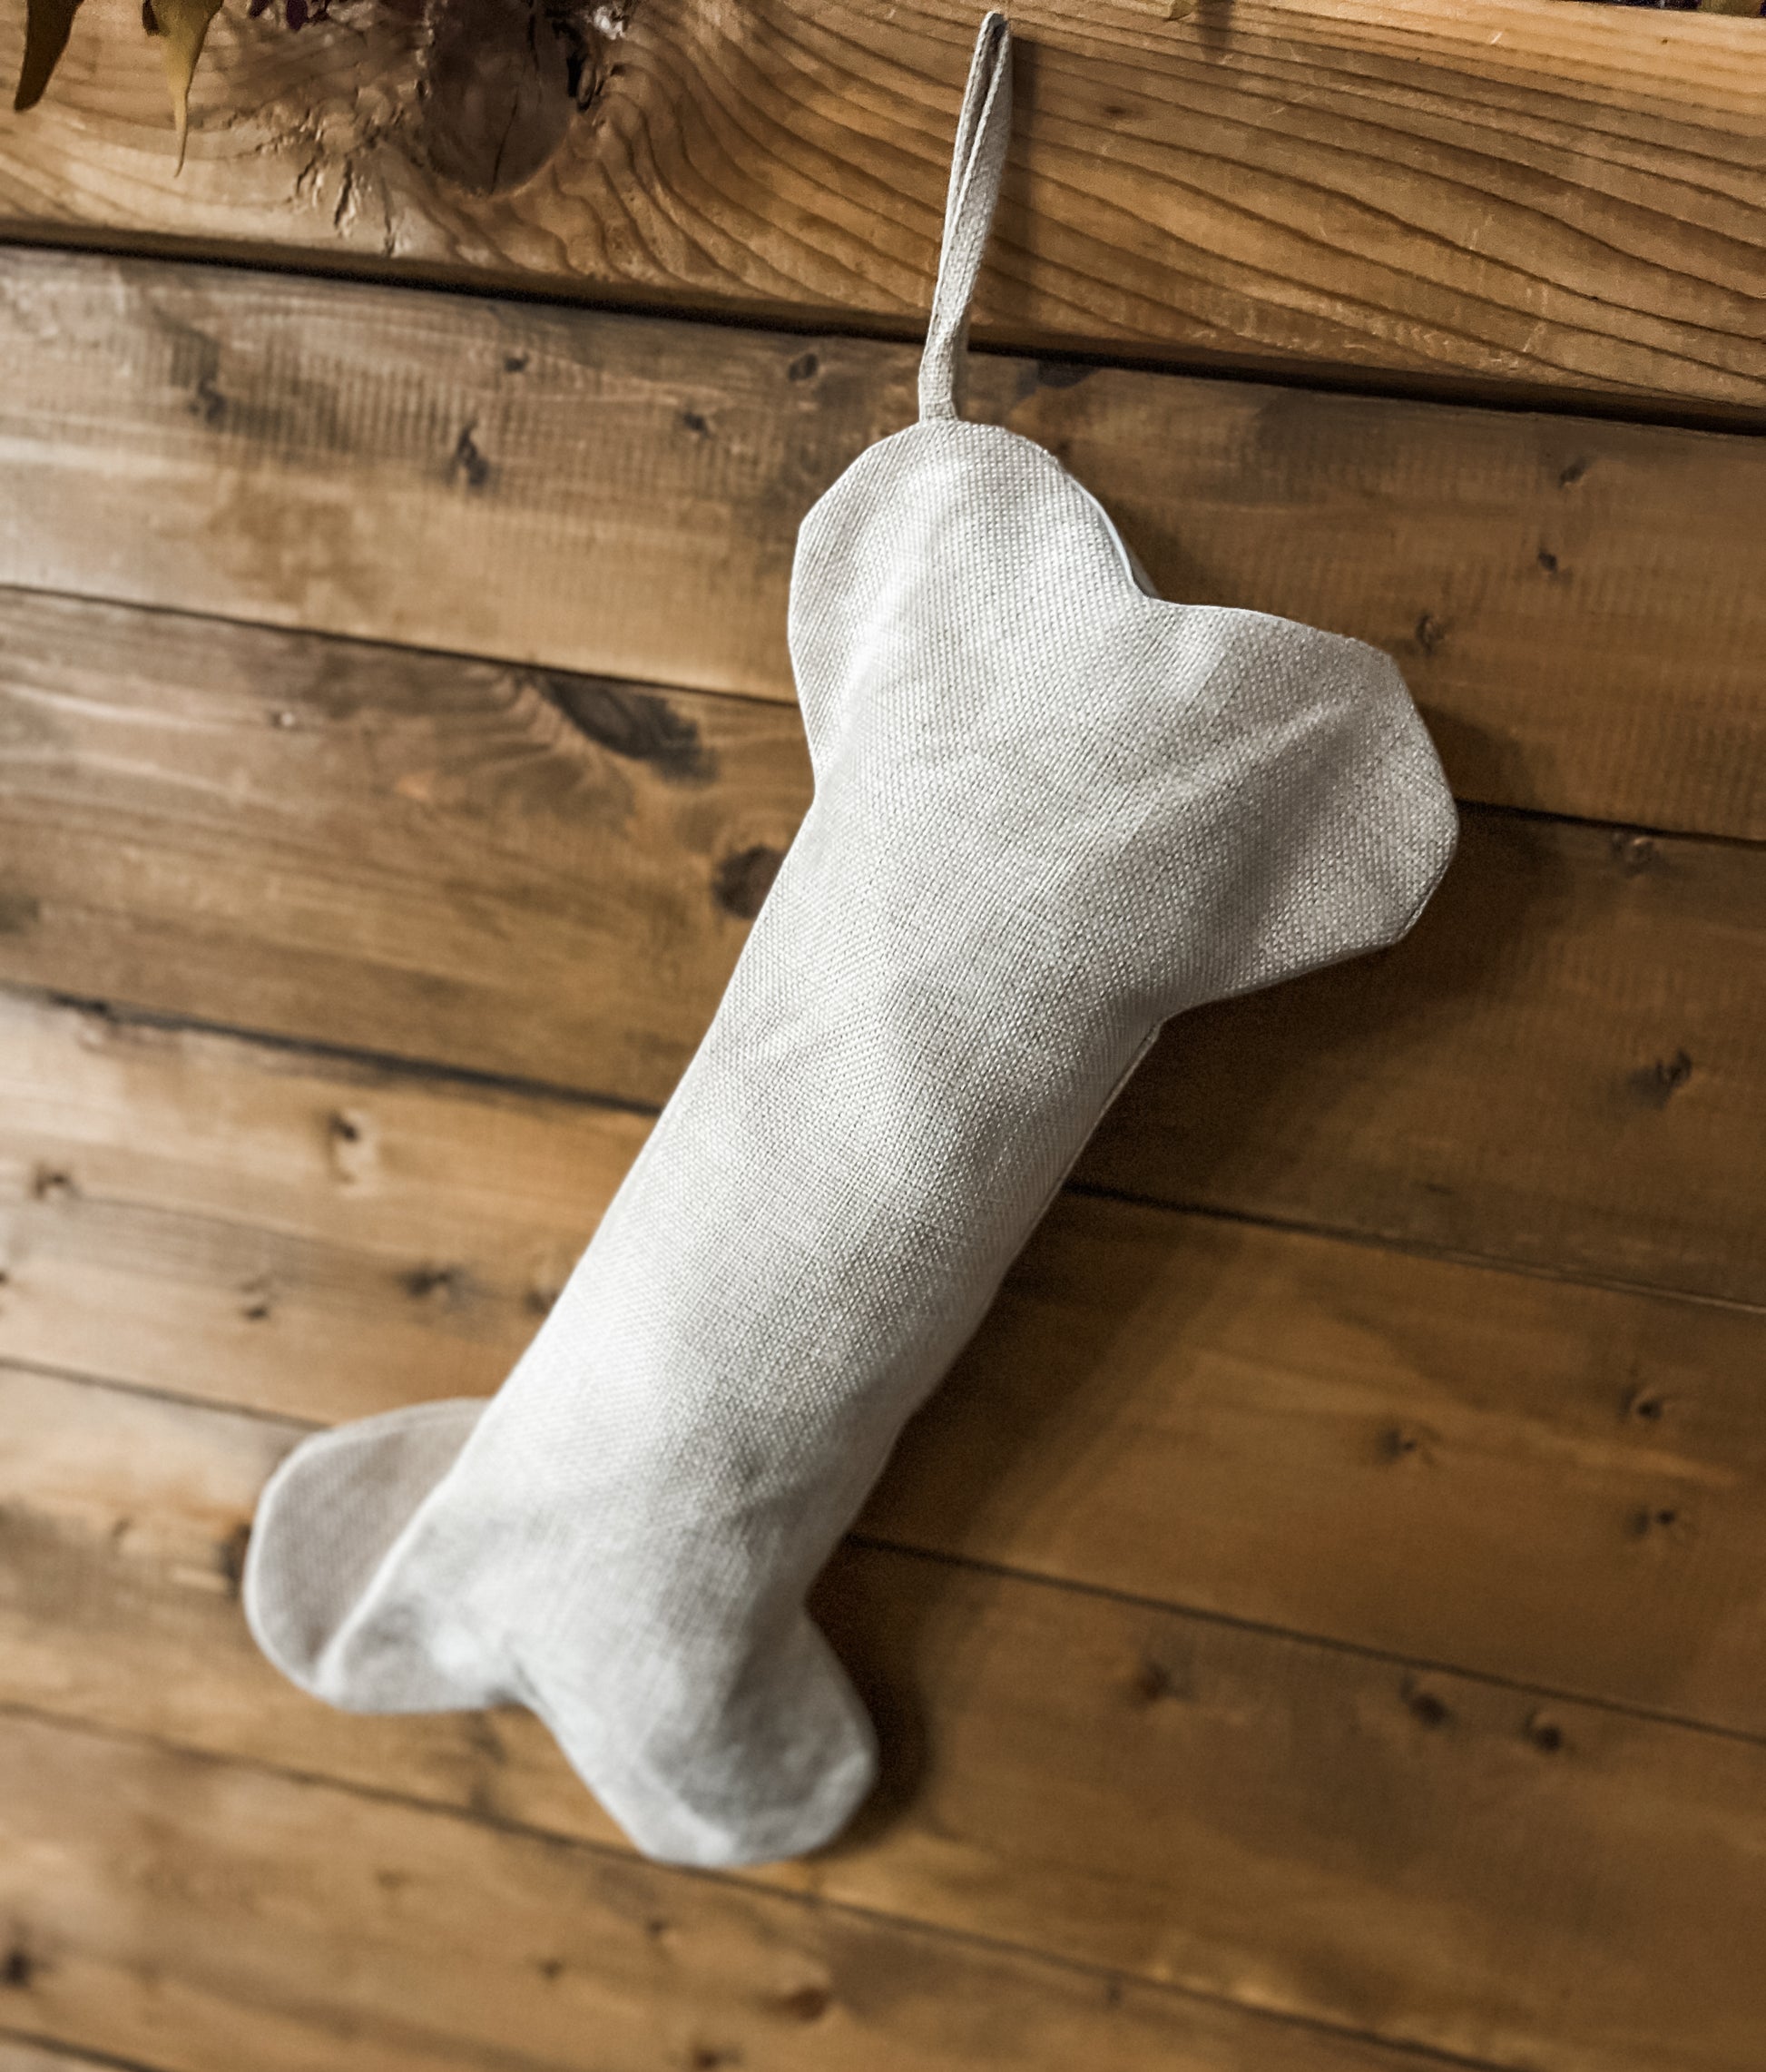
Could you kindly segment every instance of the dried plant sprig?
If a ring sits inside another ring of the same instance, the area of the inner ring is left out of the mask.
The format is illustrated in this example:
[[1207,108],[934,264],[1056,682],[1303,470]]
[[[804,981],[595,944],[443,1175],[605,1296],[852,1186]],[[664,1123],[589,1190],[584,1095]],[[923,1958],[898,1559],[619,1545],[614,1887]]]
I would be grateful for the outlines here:
[[[579,107],[587,105],[600,75],[594,54],[598,41],[623,35],[630,0],[526,0],[525,32],[531,38],[535,24],[542,20],[563,47],[569,98]],[[178,145],[178,170],[183,166],[188,136],[190,89],[210,26],[224,0],[142,0],[142,18],[147,33],[160,41]],[[40,102],[65,51],[81,0],[27,0],[24,52],[13,104],[15,112],[27,112]],[[330,0],[247,0],[246,15],[253,20],[273,12],[291,32],[329,18]],[[1766,0],[1604,0],[1606,4],[1766,18]],[[1193,10],[1194,0],[1130,0],[1160,17],[1179,18]],[[391,13],[414,16],[423,14],[426,0],[380,0]],[[449,13],[448,0],[439,0],[440,19]]]
[[[187,142],[189,91],[209,28],[223,0],[142,0],[142,28],[160,44],[178,144],[178,168],[182,171]],[[26,29],[24,54],[14,101],[15,113],[34,108],[41,99],[66,48],[80,0],[26,0]],[[280,0],[280,13],[290,30],[327,17],[329,0]],[[273,0],[250,0],[248,15],[254,17],[267,11]]]
[[15,112],[25,112],[38,103],[66,46],[80,0],[28,0],[25,50],[14,103]]
[[172,98],[178,147],[177,171],[182,171],[187,142],[189,90],[211,23],[221,5],[221,0],[142,0],[142,22],[149,34],[160,38],[167,84]]
[[[329,19],[329,0],[281,0],[280,11],[289,30],[297,31],[312,22]],[[249,0],[247,14],[249,18],[257,19],[270,10],[276,0]]]

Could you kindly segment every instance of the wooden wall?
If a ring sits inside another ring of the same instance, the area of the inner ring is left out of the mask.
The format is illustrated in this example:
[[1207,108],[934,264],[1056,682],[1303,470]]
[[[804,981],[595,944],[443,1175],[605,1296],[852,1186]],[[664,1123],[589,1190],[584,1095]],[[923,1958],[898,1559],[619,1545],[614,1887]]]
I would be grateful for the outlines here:
[[[906,419],[971,10],[948,0],[630,0],[584,27],[580,108],[542,66],[498,160],[437,28],[348,3],[301,37],[228,14],[198,83],[189,167],[175,180],[152,52],[118,42],[125,0],[88,0],[51,97],[0,140],[0,2072],[1756,2072],[1766,2060],[1766,27],[1518,0],[1201,0],[1177,21],[1118,0],[1019,5],[1023,119],[979,311],[974,411],[1046,442],[1099,494],[1168,594],[1288,612],[1385,646],[1411,682],[1466,810],[1462,856],[1418,932],[1395,951],[1175,1025],[1132,1085],[819,1587],[817,1608],[880,1719],[888,1775],[850,1835],[809,1861],[716,1878],[643,1864],[525,1714],[350,1719],[306,1701],[255,1655],[236,1604],[248,1519],[265,1475],[314,1425],[495,1385],[548,1305],[700,1035],[809,794],[781,627],[796,522],[848,459]],[[473,47],[509,56],[528,18],[474,3]]]

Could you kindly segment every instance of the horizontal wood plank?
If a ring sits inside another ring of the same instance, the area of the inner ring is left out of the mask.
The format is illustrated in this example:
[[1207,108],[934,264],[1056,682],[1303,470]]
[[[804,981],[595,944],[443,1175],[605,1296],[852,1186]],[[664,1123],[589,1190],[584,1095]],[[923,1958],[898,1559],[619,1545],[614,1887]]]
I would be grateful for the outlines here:
[[[808,765],[794,713],[763,702],[672,694],[13,594],[0,692],[0,980],[654,1105],[666,1096],[709,1020],[774,863],[809,794]],[[1467,813],[1460,859],[1416,933],[1397,950],[1173,1025],[1081,1166],[1082,1178],[1127,1193],[1737,1301],[1766,1304],[1766,1204],[1756,1183],[1758,1119],[1766,1067],[1766,851],[1505,814]]]
[[[789,843],[810,794],[807,752],[795,711],[753,702],[652,694],[634,686],[284,636],[158,614],[106,612],[14,594],[0,611],[7,630],[0,741],[0,961],[29,981],[321,1040],[436,1056],[491,1072],[535,1073],[545,1058],[562,1081],[652,1104],[666,1095],[704,1029],[776,859]],[[518,1033],[544,1028],[544,1051]]]
[[[1756,1389],[1766,1318],[1712,1305],[1570,1285],[1272,1230],[1068,1194],[1056,1204],[957,1371],[909,1429],[860,1529],[880,1539],[1766,1735],[1758,1638],[1766,1606],[1766,1425]],[[520,1353],[643,1136],[639,1117],[0,1000],[0,1355],[313,1422],[340,1421],[417,1400],[494,1391]]]
[[[864,447],[912,417],[914,354],[878,341],[781,336],[248,272],[0,251],[0,332],[11,374],[0,408],[11,496],[0,525],[0,581],[686,687],[790,699],[785,595],[797,524],[812,500]],[[991,358],[976,365],[975,412],[1046,443],[1105,501],[1166,595],[1276,612],[1364,639],[1395,655],[1419,699],[1462,798],[1686,831],[1766,838],[1766,728],[1758,661],[1766,639],[1755,518],[1766,495],[1766,440]]]
[[[161,2072],[640,2072],[751,2065],[790,2072],[1048,2072],[1076,2064],[1118,2072],[1407,2072],[1422,2059],[1119,1979],[701,1878],[294,1779],[27,1720],[0,1718],[0,1772],[7,1780],[0,1884],[27,1975],[0,2004],[93,2048],[152,2052]],[[3,2072],[97,2072],[90,2060],[0,2046]]]
[[[844,1554],[819,1591],[819,1608],[879,1715],[889,1765],[882,1791],[849,1836],[818,1859],[730,1881],[668,1881],[745,1910],[735,1887],[789,1889],[1339,2027],[1545,2072],[1746,2072],[1765,2011],[1766,1747],[1099,1596],[870,1548]],[[298,1768],[596,1841],[608,1828],[525,1715],[363,1720],[327,1714],[283,1684],[252,1651],[229,1590],[243,1513],[269,1461],[296,1435],[266,1420],[11,1373],[4,1376],[7,1537],[0,1671],[9,1701],[94,1726]],[[92,1970],[88,1938],[142,1937],[162,1967],[191,1940],[187,1919],[154,1930],[136,1881],[216,1896],[240,1921],[225,1949],[259,1984],[219,1992],[269,2010],[334,1977],[384,2063],[400,2066],[388,2014],[413,2020],[420,1985],[434,2027],[475,2040],[520,2018],[466,1954],[478,1944],[518,1978],[566,1950],[529,1941],[584,1921],[584,1902],[527,1864],[584,1865],[505,1838],[457,1842],[486,1867],[388,1880],[377,1808],[301,1797],[286,1817],[256,1818],[257,1782],[171,1757],[142,1758],[152,1779],[120,1805],[103,1785],[110,1757],[57,1790],[57,1750],[87,1744],[25,1728],[34,1787],[0,1792],[13,1846],[0,1851],[0,1892],[20,1921],[44,1910],[44,1988],[58,2033],[96,2045],[103,2006],[130,2019],[129,1942]],[[245,1839],[289,1881],[270,1885],[205,1855],[218,1792],[230,1848]],[[316,1922],[359,1957],[315,1965]],[[1085,2063],[1026,2041],[1002,2063]],[[583,1943],[627,1955],[593,1920]],[[495,1871],[504,1847],[521,1850],[521,1871]],[[391,1920],[414,1939],[387,1949]],[[643,1969],[643,2005],[662,2005]]]
[[0,2072],[149,2072],[149,2068],[112,2056],[100,2059],[43,2040],[0,2033]]
[[[1766,396],[1761,372],[1762,98],[1751,25],[1714,17],[1684,23],[1504,0],[1238,0],[1228,18],[1202,5],[1159,22],[1143,6],[1030,0],[1017,5],[1019,114],[996,235],[978,300],[978,331],[990,339],[1552,395],[1756,411]],[[564,51],[527,42],[525,10],[478,0],[449,35],[425,34],[407,15],[347,8],[299,35],[228,15],[216,25],[197,84],[189,163],[179,176],[158,68],[125,0],[92,0],[44,107],[0,133],[0,219],[16,233],[151,241],[723,312],[911,328],[927,305],[957,105],[979,6],[917,0],[882,12],[850,0],[627,0],[578,18],[576,99]],[[0,64],[15,64],[20,23],[6,17]]]
[[1654,1284],[1761,1305],[1766,1299],[1766,1203],[1758,1185],[1760,1086],[1766,1076],[1766,852],[1506,816],[1466,814],[1459,858],[1413,935],[1395,949],[1239,1002],[1178,1018],[1094,1140],[1081,1170],[1089,1182],[1141,1194],[1513,1261],[1571,1274]]

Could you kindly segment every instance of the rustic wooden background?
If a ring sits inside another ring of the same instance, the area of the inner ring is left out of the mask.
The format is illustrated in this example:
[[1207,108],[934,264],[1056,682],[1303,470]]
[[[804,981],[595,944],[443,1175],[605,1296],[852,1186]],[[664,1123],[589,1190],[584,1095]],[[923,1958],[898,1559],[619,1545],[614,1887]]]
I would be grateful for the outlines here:
[[1288,612],[1380,643],[1401,662],[1466,805],[1463,856],[1416,936],[1394,952],[1174,1026],[1126,1095],[821,1586],[819,1610],[880,1716],[889,1774],[850,1837],[809,1862],[717,1878],[642,1864],[525,1715],[351,1720],[299,1697],[255,1656],[235,1595],[248,1517],[270,1468],[312,1425],[495,1384],[546,1307],[701,1031],[809,792],[781,630],[795,524],[847,460],[908,417],[953,118],[977,8],[950,0],[622,0],[535,33],[522,0],[464,0],[440,23],[352,0],[300,36],[230,11],[197,83],[189,166],[177,180],[155,56],[114,33],[135,0],[89,0],[48,101],[0,136],[0,2072],[1761,2072],[1766,2046],[1766,73],[1757,24],[1524,0],[1199,0],[1181,20],[1113,0],[1025,0],[1017,141],[978,316],[974,409],[1048,443],[1099,493],[1167,594]]

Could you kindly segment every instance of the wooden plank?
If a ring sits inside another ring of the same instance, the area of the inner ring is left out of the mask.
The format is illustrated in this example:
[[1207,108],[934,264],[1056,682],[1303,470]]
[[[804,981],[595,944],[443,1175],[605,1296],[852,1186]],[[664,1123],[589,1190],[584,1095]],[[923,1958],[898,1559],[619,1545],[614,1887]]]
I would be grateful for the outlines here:
[[[0,669],[0,980],[652,1104],[664,1099],[714,1008],[754,903],[809,792],[795,715],[772,706],[527,677],[477,666],[14,597],[11,625],[31,631]],[[1081,1169],[1084,1179],[1134,1194],[1749,1302],[1766,1303],[1766,1205],[1754,1181],[1766,1040],[1766,852],[1507,815],[1469,813],[1459,862],[1416,934],[1394,953],[1181,1021],[1154,1053]]]
[[[564,1079],[652,1103],[667,1094],[709,1020],[773,862],[790,841],[810,791],[807,755],[794,711],[750,702],[653,695],[638,688],[425,655],[242,632],[205,621],[100,611],[15,594],[6,601],[5,728],[0,755],[6,825],[0,831],[0,961],[25,980],[370,1049],[427,1053],[489,1071],[532,1071],[546,1056]],[[547,1031],[544,1054],[515,1035],[521,1023]]]
[[1759,1304],[1766,1301],[1766,1203],[1758,1186],[1761,1085],[1766,1054],[1766,853],[1507,816],[1466,815],[1460,858],[1413,935],[1398,949],[1170,1025],[1155,1056],[1105,1124],[1082,1169],[1088,1181],[1133,1193],[1514,1261],[1568,1273],[1649,1283]]
[[[1203,6],[1161,24],[1139,7],[1029,0],[1013,11],[1020,37],[1019,116],[997,236],[978,302],[979,332],[991,339],[1496,388],[1756,410],[1761,400],[1762,100],[1752,27],[1738,20],[1669,23],[1502,0],[1238,0],[1229,24]],[[290,38],[273,23],[217,22],[198,83],[190,162],[177,178],[159,72],[124,0],[93,0],[43,110],[5,132],[0,211],[15,232],[179,244],[678,307],[909,328],[927,305],[956,109],[979,7],[955,0],[915,0],[885,12],[840,0],[630,0],[602,14],[616,38],[578,25],[580,113],[560,54],[526,46],[523,10],[476,5],[452,37],[428,38],[407,17],[339,20]],[[520,114],[495,85],[460,92],[462,47],[473,50],[476,78],[511,64],[527,81]],[[19,28],[7,18],[0,63],[15,64]]]
[[400,1074],[211,1036],[143,1028],[0,997],[0,1189],[5,1277],[0,1342],[7,1355],[330,1423],[360,1415],[370,1398],[381,1406],[494,1390],[545,1312],[648,1130],[646,1118],[606,1108]]
[[148,2068],[112,2057],[98,2059],[57,2045],[0,2033],[0,2072],[150,2072]]
[[[0,253],[0,334],[11,372],[0,412],[12,495],[0,524],[0,580],[681,686],[790,699],[785,593],[797,524],[810,502],[864,447],[912,417],[914,352],[878,342],[735,330],[251,273],[17,251]],[[1102,496],[1169,596],[1270,610],[1368,640],[1396,656],[1422,702],[1461,797],[1697,832],[1766,838],[1766,734],[1757,661],[1766,640],[1755,519],[1766,494],[1766,443],[1754,438],[990,358],[976,364],[975,411],[1048,444]]]
[[[1010,1943],[1270,2010],[1541,2072],[1744,2072],[1766,2013],[1766,1747],[1089,1594],[872,1549],[845,1554],[819,1593],[819,1607],[880,1716],[889,1772],[854,1833],[819,1859],[740,1880]],[[264,1420],[22,1375],[4,1377],[7,1532],[1,1669],[9,1700],[92,1725],[300,1769],[596,1841],[608,1829],[532,1720],[519,1715],[364,1721],[327,1714],[282,1684],[252,1651],[227,1588],[240,1518],[269,1459],[296,1435]],[[172,1894],[206,1890],[240,1918],[237,1950],[256,2007],[288,2008],[293,1981],[263,1967],[319,1920],[362,1959],[335,1967],[367,2031],[391,2047],[365,2005],[390,1913],[412,1934],[437,2026],[484,2037],[465,2011],[501,1996],[469,1967],[469,1948],[531,1967],[545,1955],[529,1924],[582,1921],[584,1903],[562,1886],[491,1869],[507,1838],[475,1842],[481,1875],[436,1868],[364,1916],[388,1858],[376,1807],[300,1798],[288,1817],[260,1817],[239,1773],[162,1758],[121,1807],[94,1768],[63,1788],[55,1738],[33,1736],[32,1790],[0,1794],[15,1833],[0,1881],[30,1865],[15,1919],[47,1906],[46,1949],[72,1944],[59,1986],[81,2011],[44,2025],[92,2045],[98,2005],[129,2004],[121,1969],[84,1969],[83,1940],[156,1916],[113,1888],[126,1862]],[[270,1890],[209,1857],[218,1793],[225,1825],[290,1877]],[[179,1921],[151,1945],[162,1966],[188,1935]],[[335,1968],[305,1960],[305,2003]],[[1092,2061],[1026,2046],[1035,2065]],[[680,1885],[712,1896],[735,1887],[696,1878]]]
[[[14,1787],[0,1822],[15,1846],[0,1881],[33,1950],[43,1948],[23,1995],[44,2024],[107,2051],[152,2048],[162,2072],[434,2072],[440,2065],[493,2072],[631,2072],[760,2065],[783,2072],[1006,2072],[1083,2064],[1110,2072],[1399,2072],[1425,2063],[1412,2055],[1219,2008],[1168,1991],[558,1843],[293,1779],[21,1720],[2,1720],[0,1758]],[[19,2057],[15,2072],[52,2072],[93,2062],[44,2052]]]
[[[909,1429],[860,1529],[888,1541],[1766,1735],[1757,1635],[1766,1603],[1766,1431],[1756,1389],[1766,1318],[1712,1305],[1568,1285],[1282,1232],[1069,1195],[1057,1203],[957,1370]],[[643,1134],[639,1118],[578,1105],[382,1073],[211,1036],[137,1028],[0,1001],[0,1353],[303,1420],[338,1421],[427,1398],[492,1392],[513,1364]]]

